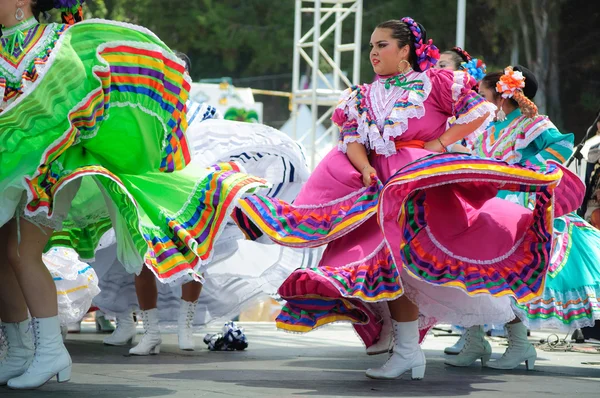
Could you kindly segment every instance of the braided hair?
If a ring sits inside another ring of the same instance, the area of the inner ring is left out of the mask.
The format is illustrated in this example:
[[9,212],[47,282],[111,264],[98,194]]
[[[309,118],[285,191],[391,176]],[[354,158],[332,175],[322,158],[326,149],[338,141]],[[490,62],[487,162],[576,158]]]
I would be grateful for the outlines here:
[[431,39],[427,40],[427,32],[423,26],[409,17],[405,17],[400,20],[390,20],[379,24],[376,28],[385,29],[390,29],[392,32],[392,36],[397,42],[400,48],[406,45],[410,46],[409,62],[414,70],[421,72],[433,67],[439,58],[439,51]]
[[[538,112],[537,106],[532,100],[536,95],[538,86],[536,76],[528,69],[520,65],[513,67],[509,67],[503,72],[495,72],[487,74],[480,83],[493,91],[495,99],[501,97],[509,98],[513,105],[517,107],[521,110],[522,114],[529,118],[535,117]],[[507,71],[519,72],[523,75],[524,81],[523,87],[513,90],[510,94],[499,89],[502,80],[506,75]]]

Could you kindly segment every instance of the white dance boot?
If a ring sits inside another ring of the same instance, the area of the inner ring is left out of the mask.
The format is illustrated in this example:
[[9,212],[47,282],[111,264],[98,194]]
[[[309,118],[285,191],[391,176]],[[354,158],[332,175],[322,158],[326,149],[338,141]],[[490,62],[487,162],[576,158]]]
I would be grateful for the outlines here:
[[193,336],[193,322],[195,315],[197,303],[199,301],[191,302],[181,300],[178,322],[178,335],[179,349],[187,351],[193,351],[195,347]]
[[465,337],[465,343],[463,348],[458,355],[446,358],[445,363],[448,365],[459,367],[468,367],[480,358],[483,366],[485,367],[491,356],[491,347],[489,343],[485,338],[485,334],[482,326],[474,326],[467,329],[463,336]]
[[460,337],[456,343],[452,346],[444,348],[444,353],[448,355],[458,355],[463,348],[464,347],[466,338],[465,339],[466,330]]
[[71,358],[63,342],[61,334],[60,323],[58,317],[50,317],[48,318],[33,318],[33,329],[35,345],[35,352],[32,363],[23,374],[8,381],[8,387],[12,389],[34,389],[40,387],[52,378],[56,376],[59,383],[70,381],[72,365]]
[[143,356],[152,355],[156,355],[160,353],[160,345],[162,342],[159,326],[158,309],[156,308],[146,311],[141,311],[140,315],[143,321],[144,333],[139,343],[134,347],[130,349],[129,353],[132,355]]
[[387,353],[390,351],[393,339],[392,337],[393,331],[392,321],[387,302],[384,302],[383,305],[377,307],[376,311],[382,320],[382,328],[380,334],[379,340],[374,344],[366,349],[367,355],[377,355]]
[[121,316],[117,316],[116,321],[117,326],[113,333],[109,336],[104,339],[103,342],[105,345],[116,346],[122,346],[127,345],[132,343],[134,338],[136,334],[136,324],[133,319],[133,313],[128,313]]
[[527,328],[522,322],[512,324],[507,324],[506,326],[508,342],[508,348],[500,359],[494,361],[490,361],[487,366],[491,368],[508,370],[516,368],[523,362],[525,362],[527,370],[533,370],[535,362],[537,358],[537,353],[535,347],[527,340]]
[[106,318],[104,313],[100,311],[96,311],[95,313],[95,317],[96,331],[102,333],[110,333],[114,331],[115,329],[109,320]]
[[17,323],[2,323],[2,328],[4,335],[5,354],[3,359],[0,363],[0,385],[6,385],[9,380],[15,377],[22,375],[26,371],[34,357],[34,347],[33,336],[31,330],[30,319]]
[[418,379],[423,379],[426,366],[426,361],[425,356],[419,344],[419,338],[418,321],[406,322],[397,322],[392,319],[393,331],[393,351],[385,364],[380,368],[367,370],[366,376],[375,379],[394,379],[398,378],[407,371],[411,371],[411,376],[413,380]]

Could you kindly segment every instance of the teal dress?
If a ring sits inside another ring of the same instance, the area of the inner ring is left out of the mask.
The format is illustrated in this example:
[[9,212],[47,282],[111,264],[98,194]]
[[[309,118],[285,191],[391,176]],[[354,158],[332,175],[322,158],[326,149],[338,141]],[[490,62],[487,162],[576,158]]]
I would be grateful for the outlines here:
[[[546,277],[544,293],[541,297],[527,304],[512,303],[518,317],[531,329],[548,328],[556,328],[565,330],[593,325],[596,319],[600,319],[600,306],[598,299],[600,292],[600,231],[573,213],[554,220],[554,236],[552,260]],[[504,122],[493,122],[483,135],[474,142],[472,152],[478,156],[501,159],[513,164],[544,166],[549,160],[563,164],[572,154],[574,138],[572,134],[562,134],[545,115],[527,119],[518,108],[509,114]],[[499,196],[529,207],[535,202],[533,195],[500,191]]]

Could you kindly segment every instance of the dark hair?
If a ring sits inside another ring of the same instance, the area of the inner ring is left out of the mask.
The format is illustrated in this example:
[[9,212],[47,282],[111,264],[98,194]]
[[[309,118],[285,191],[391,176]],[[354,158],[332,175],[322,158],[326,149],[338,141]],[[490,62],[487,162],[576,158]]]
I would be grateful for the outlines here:
[[445,51],[441,54],[449,55],[451,56],[451,60],[455,70],[460,70],[460,69],[462,62],[468,62],[467,60],[462,58],[456,51],[452,50],[447,50],[449,51]]
[[[422,72],[418,62],[418,58],[416,52],[414,36],[409,26],[404,22],[400,20],[389,20],[378,25],[377,28],[382,29],[390,29],[392,32],[392,36],[397,42],[399,49],[409,44],[410,48],[409,61],[414,71]],[[423,42],[427,42],[427,34],[425,28],[417,22],[417,24],[421,31]]]
[[[525,78],[525,87],[521,90],[517,90],[512,98],[509,99],[512,104],[520,109],[525,116],[532,117],[537,114],[537,108],[532,100],[535,96],[537,92],[538,84],[534,74],[528,69],[522,66],[518,65],[512,68],[513,70],[521,72]],[[496,85],[504,74],[505,73],[500,71],[486,74],[480,84],[492,90],[495,99],[499,98],[502,95],[496,91]]]
[[31,0],[31,7],[32,13],[39,22],[42,14],[48,17],[47,12],[55,8],[61,10],[61,19],[64,24],[72,25],[83,20],[83,12],[82,5],[84,0],[65,2],[55,2],[55,0]]
[[462,62],[468,62],[472,59],[470,55],[464,50],[459,47],[454,47],[451,49],[443,52],[442,54],[450,55],[453,63],[455,70],[460,70]]
[[54,0],[34,0],[31,2],[31,6],[32,12],[35,18],[39,20],[41,14],[48,11],[52,10],[54,7]]
[[185,63],[186,72],[191,73],[191,61],[190,59],[185,53],[177,51],[174,51],[174,54]]

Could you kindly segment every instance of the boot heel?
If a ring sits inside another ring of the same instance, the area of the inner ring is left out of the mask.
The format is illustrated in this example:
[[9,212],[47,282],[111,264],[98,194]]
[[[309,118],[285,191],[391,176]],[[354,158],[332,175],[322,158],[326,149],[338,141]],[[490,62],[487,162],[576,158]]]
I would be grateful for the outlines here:
[[536,362],[536,357],[532,357],[525,360],[526,368],[528,370],[534,370],[535,360]]
[[71,377],[72,365],[69,365],[68,367],[58,372],[57,376],[57,382],[60,383],[67,382],[69,381]]
[[491,357],[491,354],[487,354],[483,356],[482,355],[481,360],[482,366],[485,367],[487,366],[487,364]]
[[426,370],[426,365],[421,365],[423,366],[418,366],[411,369],[411,370],[412,375],[411,376],[412,380],[419,380],[424,378],[425,368]]
[[160,345],[161,344],[157,345],[153,348],[150,351],[150,355],[158,355],[160,352]]

